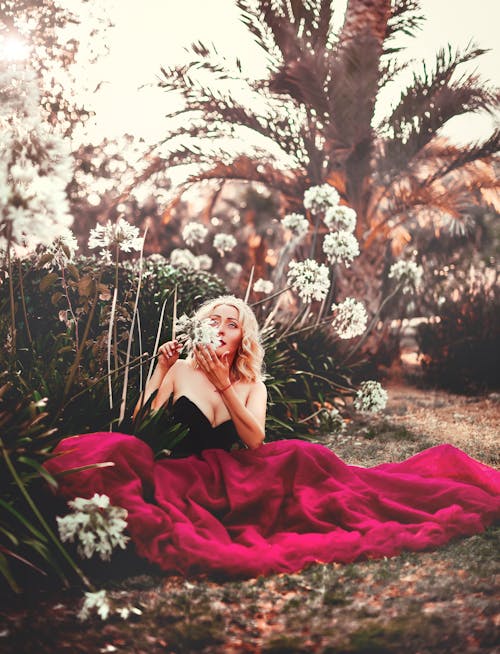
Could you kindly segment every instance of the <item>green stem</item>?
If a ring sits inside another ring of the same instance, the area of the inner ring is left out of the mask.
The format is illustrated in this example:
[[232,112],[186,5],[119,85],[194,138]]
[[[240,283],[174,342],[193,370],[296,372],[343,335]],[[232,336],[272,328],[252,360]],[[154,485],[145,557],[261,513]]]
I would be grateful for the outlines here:
[[18,262],[18,266],[19,282],[23,314],[27,335],[29,344],[31,349],[33,348],[33,344],[32,337],[30,330],[26,306],[24,290],[24,286],[22,268],[21,260],[19,258]]
[[[87,321],[81,343],[76,353],[75,360],[71,368],[63,393],[63,400],[66,398],[73,383],[83,351],[90,329],[97,304],[97,300],[99,291],[100,276],[96,283],[94,297],[90,312]],[[60,414],[60,409],[56,415],[56,419]]]
[[393,292],[388,295],[381,303],[378,308],[369,326],[365,331],[362,336],[359,340],[347,353],[342,362],[342,365],[345,365],[352,357],[366,340],[369,335],[377,322],[382,310],[389,301],[400,291],[401,285],[398,285]]
[[[114,321],[112,328],[113,330],[113,346],[114,368],[117,369],[118,367],[118,332],[117,321]],[[119,245],[117,242],[116,247],[115,274],[115,289],[117,297],[118,298],[119,269]]]
[[93,589],[92,585],[83,572],[70,556],[60,541],[56,536],[38,509],[27,490],[24,484],[18,474],[1,439],[0,440],[0,446],[2,450],[2,454],[8,468],[14,480],[25,500],[37,518],[47,534],[71,568],[76,572],[83,582],[88,588]]
[[14,297],[13,278],[12,272],[11,249],[11,242],[8,238],[7,247],[7,263],[9,278],[9,298],[10,302],[11,322],[11,337],[12,341],[10,347],[11,353],[15,353],[16,349],[16,330],[15,307]]

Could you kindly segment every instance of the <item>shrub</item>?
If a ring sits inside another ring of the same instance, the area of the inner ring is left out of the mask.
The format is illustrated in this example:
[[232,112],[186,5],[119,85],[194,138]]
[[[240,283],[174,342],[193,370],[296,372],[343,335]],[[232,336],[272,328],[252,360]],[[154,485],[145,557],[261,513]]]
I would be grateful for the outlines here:
[[442,281],[436,284],[428,300],[429,309],[434,316],[428,322],[419,324],[417,331],[417,340],[422,358],[422,368],[425,381],[457,392],[478,392],[500,387],[500,292],[497,280],[497,272],[490,268],[476,269],[472,266],[467,272],[457,271],[450,280],[446,270],[435,276]]
[[[16,348],[14,353],[5,347],[1,354],[5,370],[13,371],[10,382],[29,391],[35,390],[48,399],[47,410],[49,417],[63,435],[102,429],[117,417],[123,381],[123,371],[114,375],[111,382],[115,404],[110,410],[106,379],[101,378],[107,374],[107,346],[112,300],[115,284],[118,288],[114,326],[113,342],[117,346],[111,368],[115,369],[124,365],[138,282],[139,272],[137,263],[126,262],[116,269],[114,265],[100,262],[91,257],[81,257],[61,271],[44,269],[44,257],[40,261],[34,258],[25,261],[15,269],[14,284],[17,298],[16,305]],[[177,285],[178,305],[184,312],[192,312],[204,301],[225,292],[225,287],[219,278],[206,272],[173,268],[162,259],[145,259],[139,305],[139,321],[133,342],[131,356],[153,352],[162,307],[165,302],[164,317],[161,328],[161,339],[166,340],[171,332],[174,290]],[[131,370],[127,390],[127,407],[138,397],[141,375],[143,382],[150,363],[140,369],[138,365]],[[8,285],[5,281],[0,287],[0,304],[7,318],[9,310]],[[7,343],[11,337],[9,319],[0,323],[2,341]]]

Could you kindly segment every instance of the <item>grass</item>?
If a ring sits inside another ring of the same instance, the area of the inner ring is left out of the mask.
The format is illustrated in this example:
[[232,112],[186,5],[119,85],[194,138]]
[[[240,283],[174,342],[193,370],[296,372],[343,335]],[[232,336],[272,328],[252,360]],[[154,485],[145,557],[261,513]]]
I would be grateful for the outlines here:
[[[310,653],[335,654],[470,654],[500,651],[498,598],[500,528],[492,528],[483,534],[454,542],[434,552],[404,554],[398,557],[350,564],[315,564],[297,574],[283,574],[242,581],[187,580],[179,577],[167,577],[144,564],[124,569],[111,568],[114,572],[97,580],[115,602],[131,604],[142,612],[124,620],[115,615],[104,623],[96,616],[82,624],[76,617],[81,601],[80,590],[34,592],[5,604],[0,612],[0,650],[6,654],[121,652],[146,653],[252,653],[279,654]],[[344,436],[326,436],[323,441],[348,463],[371,465],[390,460],[400,460],[436,443],[384,420],[351,425]]]

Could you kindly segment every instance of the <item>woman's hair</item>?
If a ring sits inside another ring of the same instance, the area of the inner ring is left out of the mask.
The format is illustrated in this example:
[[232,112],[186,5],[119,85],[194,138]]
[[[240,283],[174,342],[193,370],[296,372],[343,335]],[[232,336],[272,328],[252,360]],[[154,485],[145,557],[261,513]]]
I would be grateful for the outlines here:
[[[232,295],[224,295],[204,303],[196,312],[194,318],[201,320],[207,318],[212,314],[217,306],[224,305],[233,306],[238,312],[238,317],[242,332],[242,339],[235,356],[231,370],[236,379],[247,382],[261,381],[262,377],[264,351],[260,341],[260,334],[257,320],[253,311],[246,302]],[[191,354],[188,359],[195,361]]]

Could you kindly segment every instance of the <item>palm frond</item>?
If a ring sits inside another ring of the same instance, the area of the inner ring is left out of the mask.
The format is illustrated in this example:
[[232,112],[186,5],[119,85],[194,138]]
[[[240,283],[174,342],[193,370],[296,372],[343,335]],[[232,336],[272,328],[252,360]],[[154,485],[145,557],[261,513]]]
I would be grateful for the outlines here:
[[425,17],[421,12],[421,4],[420,0],[395,0],[392,7],[390,16],[387,23],[385,40],[384,45],[384,54],[390,54],[398,52],[403,48],[400,46],[394,46],[388,47],[388,43],[399,37],[403,34],[407,36],[414,37],[420,29]]
[[470,45],[462,52],[452,52],[451,47],[438,53],[434,71],[429,72],[424,64],[422,75],[414,75],[413,82],[402,95],[400,102],[385,122],[384,128],[389,136],[386,143],[384,160],[380,162],[380,169],[386,172],[393,170],[403,170],[422,149],[435,138],[440,128],[452,118],[458,115],[484,110],[491,112],[498,104],[500,97],[498,90],[486,87],[475,74],[468,74],[454,81],[452,78],[459,66],[478,57],[486,51]]

